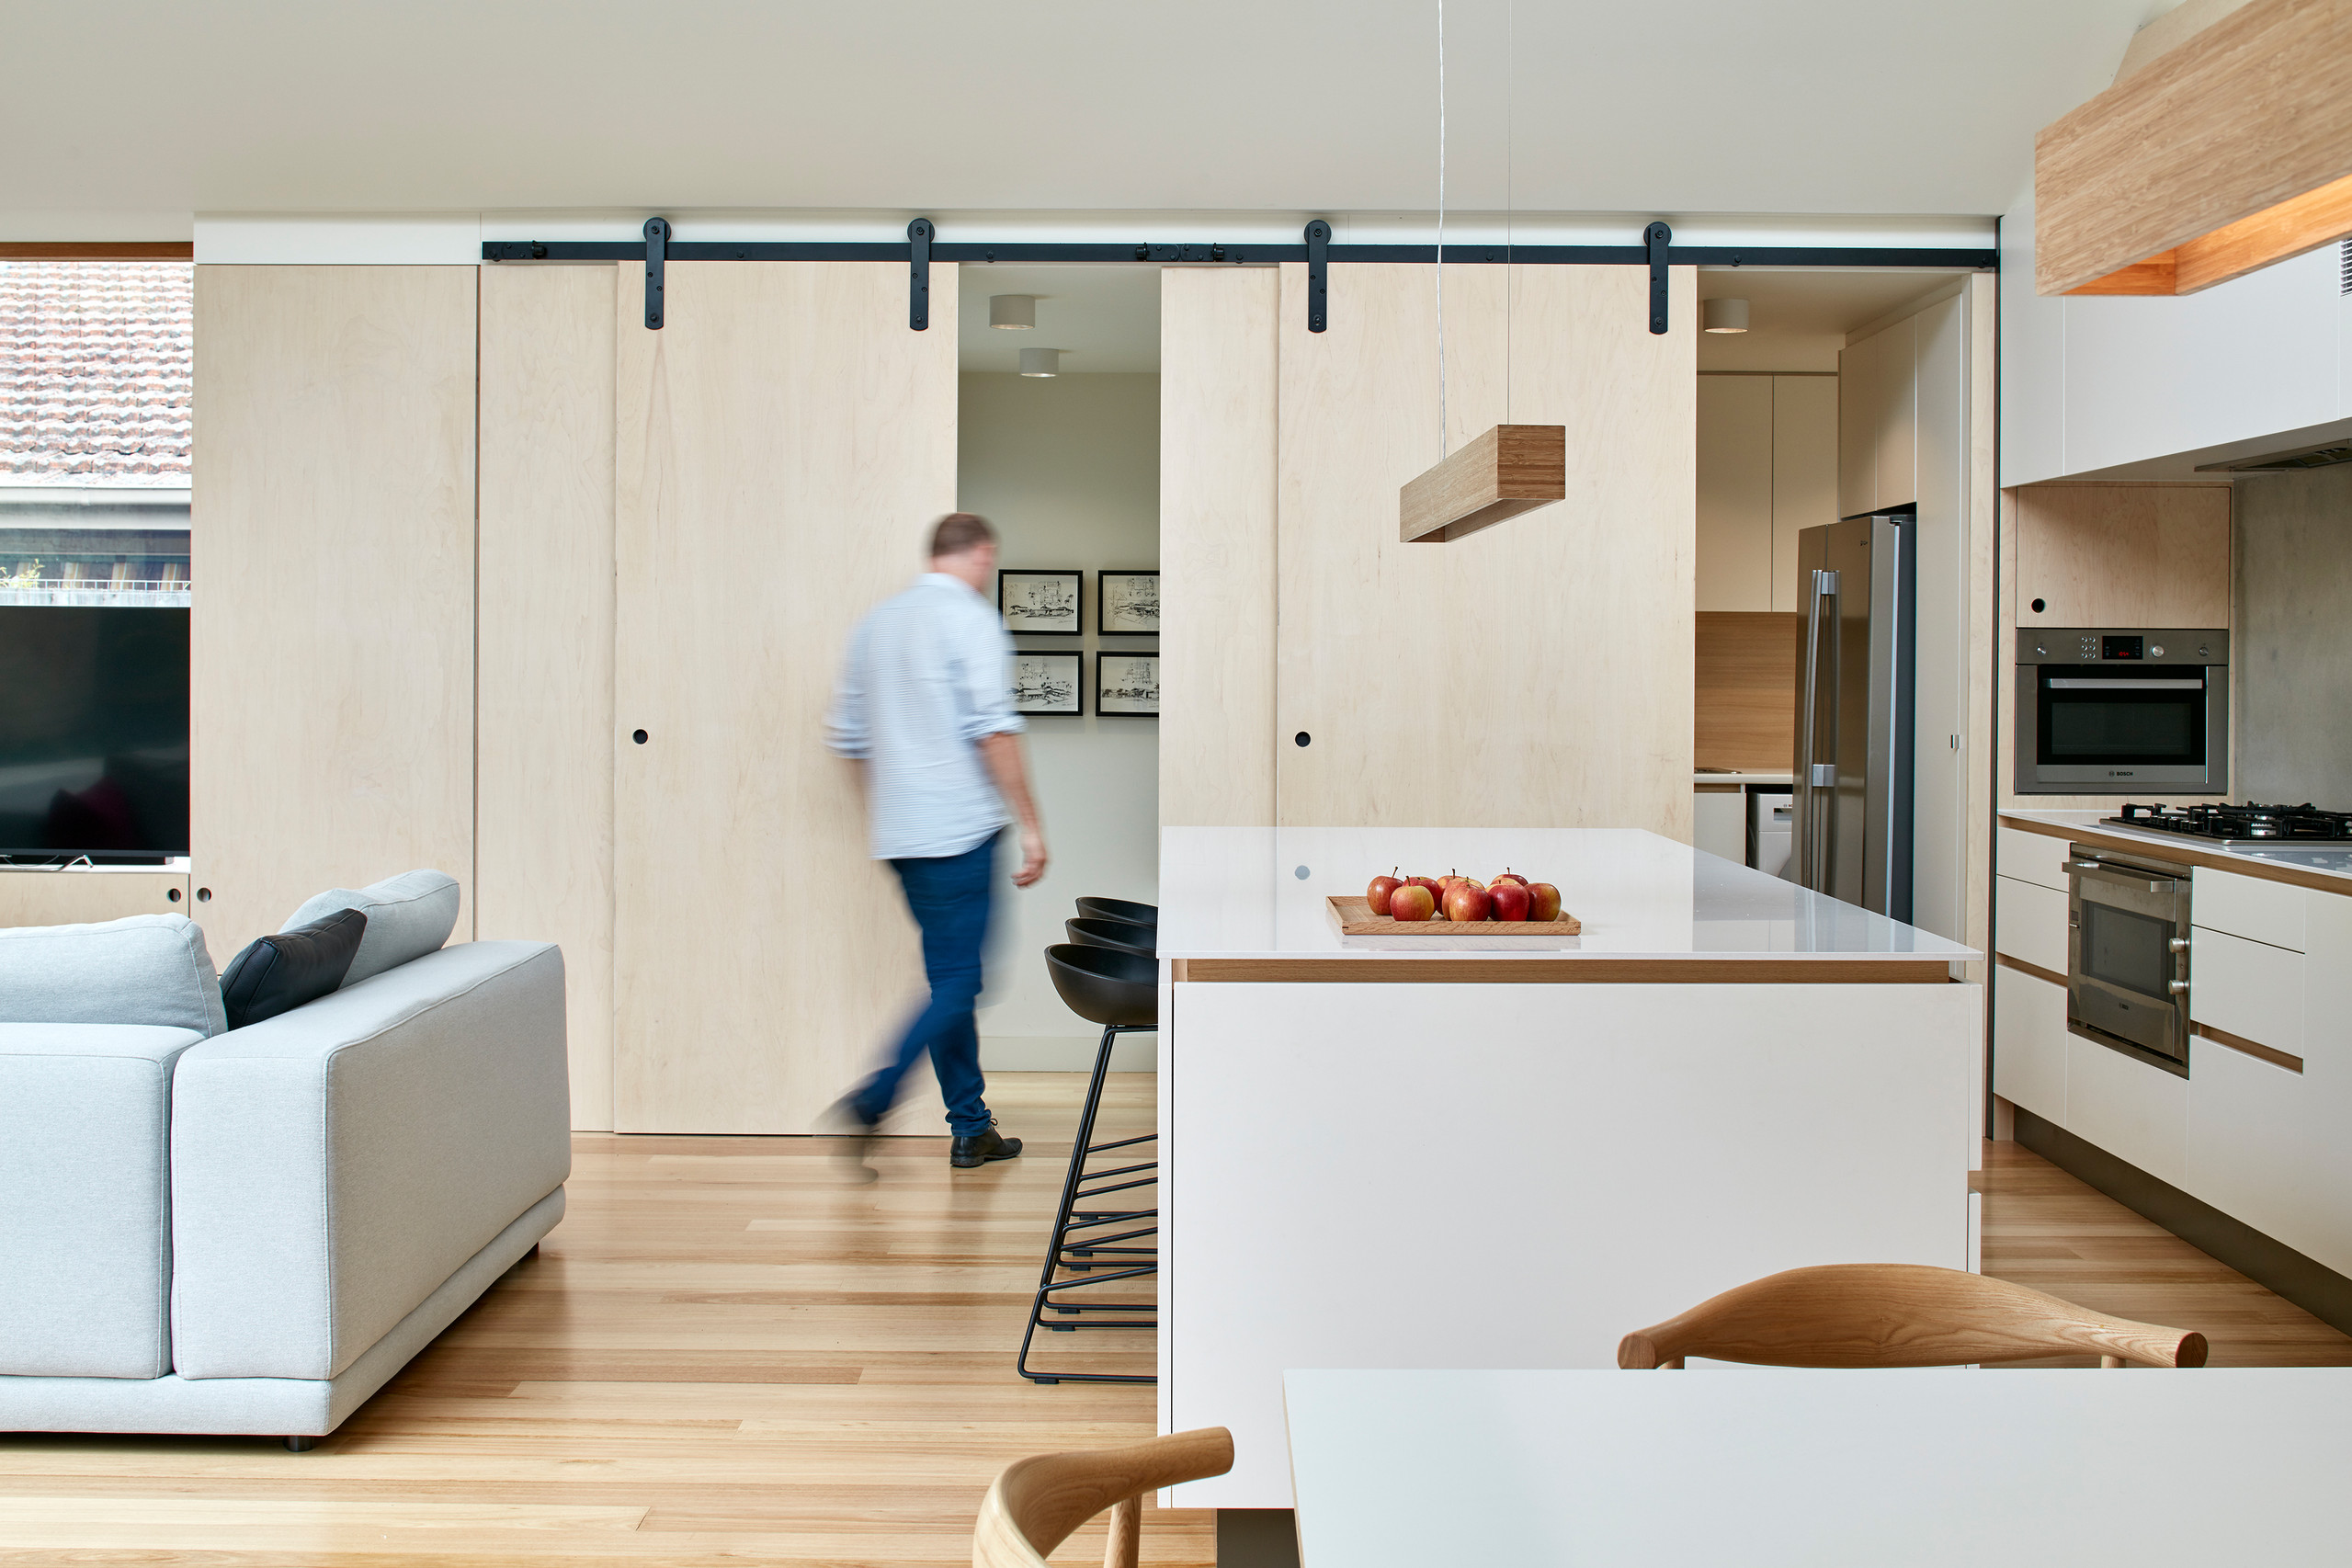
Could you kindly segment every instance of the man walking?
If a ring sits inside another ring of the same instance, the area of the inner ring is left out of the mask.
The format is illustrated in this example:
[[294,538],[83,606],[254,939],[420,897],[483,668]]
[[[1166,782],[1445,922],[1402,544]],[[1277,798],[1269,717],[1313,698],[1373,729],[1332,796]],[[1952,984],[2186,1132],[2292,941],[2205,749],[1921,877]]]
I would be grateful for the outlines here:
[[1047,853],[1017,736],[1026,725],[1011,706],[1006,676],[1010,642],[985,592],[996,567],[996,536],[980,516],[955,512],[934,526],[928,569],[913,585],[869,612],[854,631],[828,720],[828,744],[838,755],[859,760],[868,791],[871,855],[891,861],[920,930],[929,998],[881,1067],[836,1108],[869,1135],[894,1102],[903,1075],[928,1051],[953,1131],[950,1165],[965,1169],[1019,1154],[1022,1142],[1000,1135],[986,1107],[974,1016],[991,909],[997,840],[1010,820],[1018,820],[1022,862],[1013,882],[1026,888],[1043,875]]

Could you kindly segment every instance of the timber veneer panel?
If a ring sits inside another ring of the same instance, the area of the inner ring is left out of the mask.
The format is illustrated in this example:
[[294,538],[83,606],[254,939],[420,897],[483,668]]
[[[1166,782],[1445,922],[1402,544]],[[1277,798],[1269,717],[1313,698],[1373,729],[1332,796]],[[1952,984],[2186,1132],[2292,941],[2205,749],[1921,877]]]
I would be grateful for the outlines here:
[[1330,268],[1330,332],[1305,331],[1305,267],[1285,264],[1281,309],[1277,822],[1304,825],[1640,826],[1687,842],[1690,834],[1697,374],[1694,274],[1675,269],[1672,334],[1648,333],[1646,268],[1448,267],[1446,435],[1453,448],[1500,422],[1566,426],[1566,500],[1437,548],[1397,540],[1396,491],[1441,456],[1433,278],[1427,265],[1342,263]]
[[191,611],[192,856],[195,883],[213,896],[190,909],[221,965],[315,893],[429,866],[467,883],[454,940],[473,934],[476,267],[198,267],[195,282],[193,575],[203,584]]
[[490,267],[482,268],[476,917],[479,937],[557,941],[564,955],[572,1106],[575,1129],[612,1129],[612,969],[615,267]]
[[[191,881],[185,872],[0,870],[0,927],[106,922],[138,915],[157,914],[196,915],[199,911],[189,901]],[[214,953],[216,963],[224,966],[231,954]]]
[[1159,807],[1163,825],[1269,825],[1274,822],[1277,428],[1278,275],[1270,268],[1168,268],[1161,273],[1161,589],[1177,608],[1160,639],[1164,698],[1160,725]]
[[930,330],[908,331],[903,264],[689,262],[667,268],[665,330],[643,329],[641,296],[626,286],[617,291],[614,1109],[620,1131],[805,1133],[864,1071],[922,985],[915,932],[889,869],[870,860],[856,769],[824,750],[824,715],[852,626],[869,608],[921,572],[926,528],[956,503],[958,388],[954,279],[935,265]]
[[1695,658],[1694,760],[1699,766],[1763,772],[1786,772],[1793,763],[1796,679],[1801,618],[1790,612],[1699,612],[1696,617]]
[[2230,487],[2226,484],[2079,484],[2032,485],[2017,490],[2017,626],[2195,628],[2228,628],[2231,623]]

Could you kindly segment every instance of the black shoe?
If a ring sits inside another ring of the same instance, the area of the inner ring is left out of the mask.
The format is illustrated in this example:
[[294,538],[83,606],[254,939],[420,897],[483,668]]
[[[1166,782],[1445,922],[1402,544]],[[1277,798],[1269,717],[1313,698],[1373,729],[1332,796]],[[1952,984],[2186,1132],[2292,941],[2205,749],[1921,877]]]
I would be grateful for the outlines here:
[[1006,1138],[998,1133],[992,1123],[989,1129],[977,1135],[957,1136],[951,1141],[950,1165],[959,1168],[973,1168],[989,1162],[1017,1157],[1022,1150],[1022,1142],[1017,1138]]

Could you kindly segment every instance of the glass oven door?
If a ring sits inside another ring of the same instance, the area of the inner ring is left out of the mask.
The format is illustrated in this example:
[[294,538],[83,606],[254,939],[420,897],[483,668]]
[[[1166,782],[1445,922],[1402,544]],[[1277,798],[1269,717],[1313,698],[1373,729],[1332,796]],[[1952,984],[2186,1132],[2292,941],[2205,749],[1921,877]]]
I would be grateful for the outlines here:
[[2129,670],[2045,665],[2032,666],[2034,779],[2042,789],[2142,787],[2207,788],[2213,758],[2209,756],[2210,705],[2217,672],[2189,665]]
[[2069,938],[2068,1018],[2071,1030],[2187,1074],[2189,877],[2085,854],[2078,848],[2069,866],[2072,889]]

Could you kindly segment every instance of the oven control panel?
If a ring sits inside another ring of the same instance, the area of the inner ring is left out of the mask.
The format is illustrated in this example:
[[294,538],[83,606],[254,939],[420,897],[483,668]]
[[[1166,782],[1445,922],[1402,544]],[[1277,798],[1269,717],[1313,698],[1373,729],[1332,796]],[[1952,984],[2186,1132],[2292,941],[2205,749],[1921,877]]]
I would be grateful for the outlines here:
[[2216,665],[2228,664],[2228,631],[2221,629],[2130,629],[2020,628],[2017,631],[2017,662],[2021,665]]

